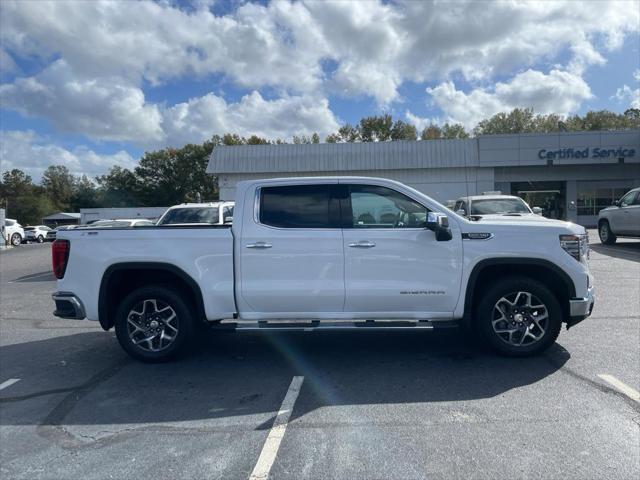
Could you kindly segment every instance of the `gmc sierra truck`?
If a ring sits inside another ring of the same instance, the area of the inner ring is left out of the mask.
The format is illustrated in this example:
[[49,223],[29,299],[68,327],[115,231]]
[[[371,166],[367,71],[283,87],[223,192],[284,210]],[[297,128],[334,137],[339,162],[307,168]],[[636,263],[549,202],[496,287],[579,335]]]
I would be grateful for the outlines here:
[[165,360],[187,350],[190,341],[200,328],[248,330],[411,330],[462,327],[503,355],[524,356],[541,352],[555,342],[564,321],[568,328],[589,316],[595,299],[587,262],[588,246],[585,228],[561,221],[468,221],[417,190],[391,180],[356,177],[315,177],[247,181],[238,183],[233,225],[197,225],[102,229],[82,228],[60,231],[51,249],[58,291],[54,295],[56,317],[97,320],[105,331],[114,327],[119,343],[133,358],[151,362]]

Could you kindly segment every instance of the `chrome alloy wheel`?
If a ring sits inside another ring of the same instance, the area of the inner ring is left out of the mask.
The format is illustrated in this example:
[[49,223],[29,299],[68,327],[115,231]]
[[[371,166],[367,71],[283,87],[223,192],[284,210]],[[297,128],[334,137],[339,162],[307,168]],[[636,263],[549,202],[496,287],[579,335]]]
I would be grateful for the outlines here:
[[518,347],[534,344],[543,338],[548,328],[549,320],[549,312],[547,308],[539,299],[529,292],[520,291],[511,293],[502,297],[495,303],[492,316],[492,326],[494,331],[501,340],[510,345]]
[[169,347],[174,341],[178,333],[178,318],[173,308],[166,303],[155,299],[145,299],[134,306],[129,312],[127,316],[127,329],[129,337],[133,344],[143,350],[153,352],[159,352]]
[[603,243],[607,242],[609,238],[609,226],[605,221],[600,227],[599,232],[600,238]]

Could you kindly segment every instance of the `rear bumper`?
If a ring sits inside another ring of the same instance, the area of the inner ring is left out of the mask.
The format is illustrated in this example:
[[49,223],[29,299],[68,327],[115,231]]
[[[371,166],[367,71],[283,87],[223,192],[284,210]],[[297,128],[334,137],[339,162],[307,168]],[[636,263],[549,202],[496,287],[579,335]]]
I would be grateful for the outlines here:
[[56,309],[53,313],[54,316],[67,319],[82,319],[86,318],[86,315],[84,307],[80,299],[72,293],[68,292],[54,292],[52,297],[56,305]]
[[576,298],[569,300],[569,308],[570,318],[567,322],[567,329],[575,325],[590,316],[592,312],[595,301],[595,296],[593,287],[588,287],[587,296],[582,298]]

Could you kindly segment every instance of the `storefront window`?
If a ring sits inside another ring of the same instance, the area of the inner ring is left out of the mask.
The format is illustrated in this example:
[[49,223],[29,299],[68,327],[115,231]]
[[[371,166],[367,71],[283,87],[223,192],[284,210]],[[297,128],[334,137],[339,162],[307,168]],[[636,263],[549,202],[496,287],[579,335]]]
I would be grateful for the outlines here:
[[609,206],[633,187],[626,187],[584,188],[580,188],[578,192],[577,205],[577,214],[581,216],[591,216],[598,215],[599,211]]

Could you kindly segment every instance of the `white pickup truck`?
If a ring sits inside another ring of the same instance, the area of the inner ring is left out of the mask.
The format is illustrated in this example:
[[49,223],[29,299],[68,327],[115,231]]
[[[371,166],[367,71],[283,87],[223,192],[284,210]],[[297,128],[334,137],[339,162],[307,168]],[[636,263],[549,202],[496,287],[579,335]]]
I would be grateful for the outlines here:
[[232,226],[202,226],[95,229],[81,228],[60,231],[52,249],[54,275],[58,278],[54,315],[65,318],[98,320],[105,331],[114,327],[121,346],[132,356],[143,361],[163,361],[185,351],[193,335],[202,327],[225,329],[298,330],[348,329],[365,330],[432,329],[440,327],[464,327],[502,355],[523,356],[543,351],[555,341],[564,321],[569,327],[590,316],[594,301],[592,279],[587,266],[588,246],[584,227],[558,221],[470,222],[417,190],[391,180],[356,177],[317,177],[239,182]]

